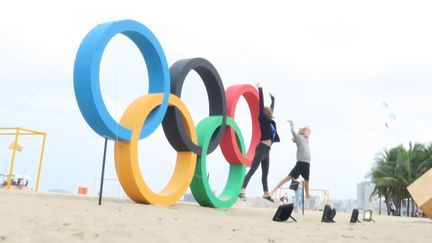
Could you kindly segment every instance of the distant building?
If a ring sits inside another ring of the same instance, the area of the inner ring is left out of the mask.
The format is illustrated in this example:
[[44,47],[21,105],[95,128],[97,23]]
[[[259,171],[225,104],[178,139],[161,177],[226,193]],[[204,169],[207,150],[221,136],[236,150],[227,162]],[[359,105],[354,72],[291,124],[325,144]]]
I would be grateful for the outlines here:
[[357,184],[357,205],[358,209],[369,209],[373,206],[369,199],[375,187],[372,183],[367,181],[363,181],[363,182]]
[[339,211],[347,212],[351,212],[354,208],[358,208],[356,200],[352,199],[343,199],[345,200],[341,200],[340,205]]

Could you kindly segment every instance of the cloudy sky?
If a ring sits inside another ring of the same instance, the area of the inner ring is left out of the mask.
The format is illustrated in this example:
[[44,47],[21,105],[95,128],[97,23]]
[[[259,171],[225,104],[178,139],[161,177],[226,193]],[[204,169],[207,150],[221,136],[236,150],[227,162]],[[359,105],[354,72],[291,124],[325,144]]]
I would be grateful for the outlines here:
[[[10,1],[0,4],[0,127],[20,126],[48,132],[48,137],[40,190],[62,189],[75,192],[78,186],[86,186],[93,194],[95,179],[100,177],[103,142],[88,126],[81,115],[74,96],[72,75],[75,56],[82,39],[96,24],[123,19],[133,19],[147,26],[156,35],[164,50],[169,65],[182,58],[205,57],[217,68],[226,88],[230,85],[261,82],[266,92],[273,92],[276,97],[275,118],[282,141],[272,147],[269,180],[270,188],[288,174],[295,163],[295,146],[291,141],[287,119],[295,120],[297,127],[308,126],[312,129],[310,140],[312,154],[311,171],[311,187],[328,189],[332,198],[356,198],[356,183],[364,180],[372,165],[376,153],[385,148],[413,141],[427,143],[432,142],[432,129],[428,126],[432,120],[432,82],[432,31],[432,4],[428,1],[192,1],[82,1],[64,2],[40,0],[36,1]],[[101,66],[101,85],[104,99],[112,115],[118,119],[131,101],[147,92],[148,81],[145,63],[133,43],[124,36],[118,35],[106,47]],[[154,135],[140,142],[140,165],[144,176],[153,189],[161,189],[174,168],[175,154],[159,128]],[[191,72],[186,81],[182,97],[189,108],[196,123],[208,115],[206,90],[196,74]],[[21,138],[24,151],[18,154],[15,173],[35,175],[41,138]],[[222,190],[229,169],[219,150],[207,158],[211,184],[216,191]],[[237,120],[248,142],[251,124],[246,102],[241,100],[237,109]],[[13,137],[0,137],[0,174],[8,171],[11,152],[7,147]],[[259,170],[252,179],[247,192],[248,196],[260,196],[262,192]],[[116,178],[112,153],[113,146],[110,142],[107,161],[106,178]],[[108,194],[116,196],[124,195],[115,180],[106,183]],[[395,120],[388,117],[391,112],[396,116]]]

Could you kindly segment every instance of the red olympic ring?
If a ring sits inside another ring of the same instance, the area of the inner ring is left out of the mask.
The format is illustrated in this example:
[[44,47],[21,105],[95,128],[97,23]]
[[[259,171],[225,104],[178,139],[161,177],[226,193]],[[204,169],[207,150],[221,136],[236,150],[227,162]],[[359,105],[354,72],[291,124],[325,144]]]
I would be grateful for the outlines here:
[[252,135],[250,144],[245,157],[242,154],[237,143],[235,131],[231,127],[227,127],[224,135],[220,144],[222,153],[230,164],[243,164],[250,168],[255,152],[256,145],[260,142],[261,133],[258,119],[259,109],[259,96],[256,88],[248,84],[246,85],[235,85],[230,87],[226,90],[227,108],[227,115],[234,119],[236,107],[239,99],[242,95],[249,106],[252,122]]

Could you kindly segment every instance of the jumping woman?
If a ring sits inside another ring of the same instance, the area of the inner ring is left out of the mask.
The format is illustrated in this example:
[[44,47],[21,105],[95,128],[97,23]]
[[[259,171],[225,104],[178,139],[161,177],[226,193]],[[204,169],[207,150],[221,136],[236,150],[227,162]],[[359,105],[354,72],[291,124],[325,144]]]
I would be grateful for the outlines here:
[[274,96],[270,94],[271,102],[271,107],[264,107],[264,103],[263,92],[259,82],[256,85],[259,91],[259,99],[260,107],[258,119],[259,120],[261,135],[260,142],[257,144],[255,154],[250,168],[248,172],[245,177],[241,191],[239,195],[240,199],[246,200],[245,192],[248,184],[252,176],[255,172],[261,163],[262,173],[262,181],[263,189],[264,193],[263,198],[268,200],[274,202],[270,195],[268,191],[268,185],[267,178],[269,170],[269,166],[270,160],[269,155],[272,144],[280,141],[276,128],[276,124],[273,119],[274,101]]
[[293,142],[296,143],[297,149],[296,157],[297,161],[295,167],[291,171],[288,176],[287,176],[280,181],[270,193],[270,195],[273,195],[277,189],[278,189],[284,184],[292,179],[296,180],[300,175],[302,176],[305,181],[304,186],[306,194],[306,198],[311,198],[309,191],[309,183],[310,165],[311,157],[309,145],[309,136],[311,132],[309,127],[301,128],[297,134],[295,131],[294,122],[290,120],[287,121],[290,122],[291,130],[293,137]]

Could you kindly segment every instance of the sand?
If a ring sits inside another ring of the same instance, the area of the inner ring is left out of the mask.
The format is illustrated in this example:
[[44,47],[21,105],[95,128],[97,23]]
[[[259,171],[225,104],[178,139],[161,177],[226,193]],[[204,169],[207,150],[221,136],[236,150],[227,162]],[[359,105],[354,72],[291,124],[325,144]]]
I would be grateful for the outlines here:
[[304,216],[294,213],[297,223],[291,221],[279,223],[271,220],[275,211],[274,208],[235,207],[230,209],[216,209],[206,208],[193,204],[181,203],[168,207],[137,204],[125,199],[104,198],[102,206],[98,206],[96,197],[60,194],[8,191],[0,190],[0,242],[160,242],[312,242],[431,242],[432,236],[432,220],[421,218],[374,216],[376,222],[353,224],[348,223],[350,215],[345,213],[338,213],[334,219],[338,222],[334,224],[320,223],[321,211],[306,211]]

